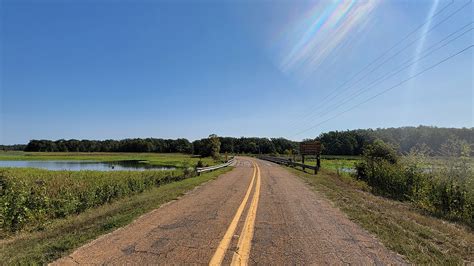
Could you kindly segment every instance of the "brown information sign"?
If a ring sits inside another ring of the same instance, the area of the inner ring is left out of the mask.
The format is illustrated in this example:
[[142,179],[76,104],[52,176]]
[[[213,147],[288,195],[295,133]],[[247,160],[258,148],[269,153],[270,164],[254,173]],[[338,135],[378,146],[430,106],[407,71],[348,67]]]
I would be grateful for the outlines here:
[[316,155],[320,153],[321,149],[321,143],[318,141],[314,141],[312,142],[308,142],[300,143],[300,151],[302,155]]

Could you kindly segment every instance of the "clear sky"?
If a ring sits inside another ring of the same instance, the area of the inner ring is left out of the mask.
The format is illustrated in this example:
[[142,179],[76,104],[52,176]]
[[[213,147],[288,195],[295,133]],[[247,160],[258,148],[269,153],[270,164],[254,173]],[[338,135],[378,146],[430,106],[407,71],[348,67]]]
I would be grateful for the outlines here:
[[473,44],[473,3],[468,0],[410,1],[406,0],[376,1],[118,1],[111,0],[85,1],[45,1],[1,0],[0,5],[1,30],[0,87],[0,144],[26,143],[29,139],[118,139],[131,137],[188,138],[192,140],[214,133],[225,136],[285,137],[297,140],[312,137],[329,130],[426,125],[449,127],[473,127],[473,47],[412,79],[414,75]]

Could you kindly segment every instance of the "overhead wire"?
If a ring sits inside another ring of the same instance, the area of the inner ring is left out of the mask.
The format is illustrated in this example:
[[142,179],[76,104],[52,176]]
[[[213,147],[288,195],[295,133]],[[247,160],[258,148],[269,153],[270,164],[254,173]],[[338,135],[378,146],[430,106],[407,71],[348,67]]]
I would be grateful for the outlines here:
[[391,73],[390,72],[382,76],[368,84],[367,86],[357,90],[348,96],[346,100],[335,104],[326,108],[324,112],[319,113],[319,116],[323,116],[336,109],[377,85],[392,77],[393,77],[407,68],[424,59],[432,54],[437,51],[465,35],[474,29],[473,27],[469,28],[463,32],[459,35],[449,40],[444,44],[432,50],[430,50],[443,42],[450,37],[460,32],[470,25],[472,26],[473,22],[470,22],[462,27],[431,46],[417,59],[410,62],[410,60],[406,61],[397,67],[395,72]]
[[454,53],[432,65],[403,80],[400,82],[380,92],[361,102],[341,112],[340,112],[333,116],[308,128],[299,132],[291,137],[293,137],[314,129],[325,123],[338,117],[341,115],[346,113],[384,94],[398,87],[415,78],[432,69],[433,69],[447,61],[461,54],[474,47],[474,45],[472,44]]
[[[342,84],[337,87],[333,90],[320,101],[323,102],[331,96],[335,92],[346,85],[356,77],[362,73],[371,66],[390,52],[395,48],[406,40],[434,18],[443,12],[453,4],[455,0],[453,0],[447,4],[434,14],[407,34],[400,40],[385,51],[355,74],[351,78],[347,80]],[[471,0],[460,8],[449,15],[447,19],[446,17],[441,24],[455,14],[464,8],[473,1]],[[308,116],[322,106],[320,105],[314,105],[309,111],[305,113],[302,117]],[[439,22],[436,26],[440,26]],[[296,124],[292,124],[293,126]]]

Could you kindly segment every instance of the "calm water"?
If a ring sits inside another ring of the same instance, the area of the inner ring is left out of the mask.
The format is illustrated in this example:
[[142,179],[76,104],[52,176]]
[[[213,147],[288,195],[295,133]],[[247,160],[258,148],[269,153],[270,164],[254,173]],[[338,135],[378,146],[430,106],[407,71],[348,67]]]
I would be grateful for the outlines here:
[[356,173],[356,169],[352,168],[344,167],[338,169],[342,172],[349,173]]
[[138,161],[129,161],[107,162],[79,161],[0,161],[0,167],[23,167],[40,168],[50,170],[62,170],[79,171],[83,170],[106,171],[133,171],[156,170],[172,170],[176,168],[170,167],[155,166],[151,165]]

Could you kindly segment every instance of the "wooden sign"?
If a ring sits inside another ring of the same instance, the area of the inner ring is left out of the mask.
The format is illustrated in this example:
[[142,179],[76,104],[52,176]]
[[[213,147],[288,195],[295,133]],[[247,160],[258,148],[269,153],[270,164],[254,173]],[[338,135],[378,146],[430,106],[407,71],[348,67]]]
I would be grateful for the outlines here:
[[318,141],[311,141],[313,142],[308,142],[300,143],[300,153],[303,155],[315,155],[320,154],[321,150],[321,143]]

